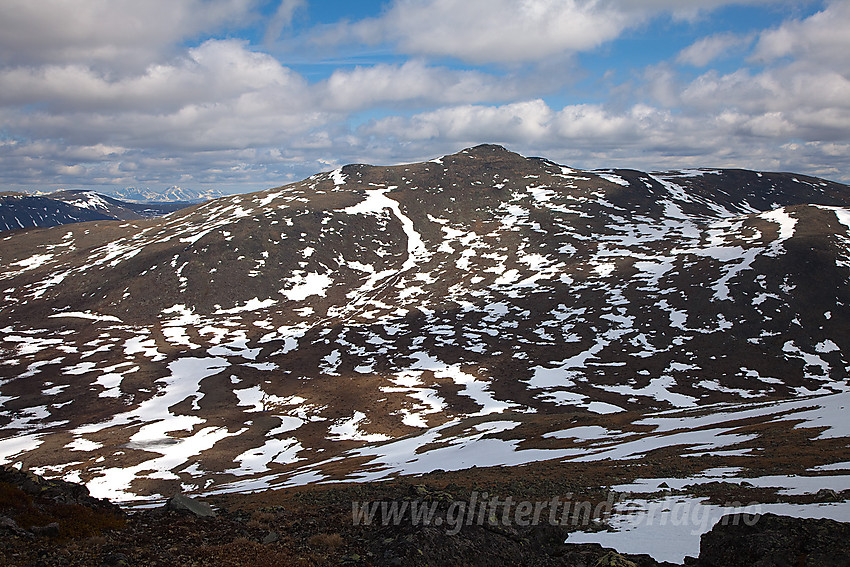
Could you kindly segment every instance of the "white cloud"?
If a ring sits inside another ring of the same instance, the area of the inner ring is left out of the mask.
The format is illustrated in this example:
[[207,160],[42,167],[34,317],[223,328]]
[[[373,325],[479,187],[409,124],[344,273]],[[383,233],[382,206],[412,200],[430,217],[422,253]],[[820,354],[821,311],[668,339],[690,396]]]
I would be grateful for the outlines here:
[[696,21],[713,11],[724,6],[733,5],[781,4],[784,0],[611,0],[611,4],[615,5],[623,11],[647,14],[669,13],[678,20]]
[[621,144],[638,136],[641,130],[641,117],[647,118],[652,113],[647,111],[647,107],[641,106],[633,108],[629,113],[617,114],[605,110],[601,105],[593,104],[583,104],[567,106],[558,112],[557,125],[557,133],[561,139],[581,140],[580,139],[592,140],[596,143],[601,140],[607,140],[614,144]]
[[834,0],[822,11],[802,20],[791,20],[777,28],[762,33],[759,39],[752,57],[754,61],[772,61],[785,57],[804,58],[813,63],[827,65],[845,70],[850,69],[850,60],[847,56],[850,50],[850,0]]
[[[719,114],[725,111],[732,111],[748,118],[741,123],[741,132],[748,131],[755,135],[783,136],[807,140],[821,140],[850,139],[850,79],[840,73],[810,65],[802,60],[782,67],[766,70],[756,74],[743,70],[723,75],[711,71],[699,77],[682,90],[680,103],[684,109],[711,114]],[[764,124],[774,124],[773,128],[765,128]],[[746,124],[754,125],[751,129]]]
[[475,62],[518,62],[539,60],[562,53],[590,49],[617,37],[625,27],[633,23],[629,15],[605,3],[594,0],[397,0],[381,17],[362,21],[340,27],[336,33],[368,43],[388,41],[398,44],[401,50],[407,53],[441,57],[448,56]]
[[253,7],[253,0],[76,0],[72,2],[65,0],[3,0],[3,15],[0,19],[0,61],[13,64],[56,63],[104,64],[120,69],[147,65],[184,39],[245,20]]
[[[762,69],[743,68],[724,74],[711,70],[684,85],[676,84],[681,78],[671,73],[655,72],[651,78],[650,91],[657,94],[657,100],[670,107],[677,108],[683,115],[715,117],[716,126],[728,132],[730,142],[741,142],[741,156],[746,155],[746,141],[770,141],[782,149],[777,154],[784,154],[790,147],[806,147],[809,156],[823,150],[822,161],[831,158],[826,149],[850,141],[850,63],[845,55],[850,49],[850,1],[831,2],[826,9],[802,20],[790,20],[775,29],[764,31],[759,36],[751,61],[766,64]],[[716,45],[697,43],[680,54],[680,59],[691,55],[693,63],[716,47],[720,49],[726,43],[722,38]]]
[[306,6],[306,0],[281,0],[281,1],[275,13],[270,20],[266,28],[263,42],[267,45],[271,44],[279,38],[284,29],[290,25],[292,21],[296,11]]
[[[153,34],[100,30],[85,14],[105,3],[81,2],[83,15],[58,11],[52,15],[29,13],[29,29],[43,35],[64,15],[79,26],[80,38],[62,26],[27,53],[13,51],[29,45],[19,36],[0,34],[0,122],[0,184],[11,185],[199,185],[256,189],[277,185],[347,162],[396,163],[429,158],[483,142],[501,143],[526,155],[542,155],[580,167],[632,167],[641,169],[696,166],[726,166],[791,170],[848,179],[847,149],[850,144],[850,37],[850,2],[832,2],[821,14],[787,23],[753,37],[722,34],[706,37],[679,53],[677,62],[703,66],[756,42],[749,68],[723,73],[709,69],[696,78],[670,60],[636,71],[619,85],[612,83],[622,69],[603,79],[606,94],[582,96],[583,105],[562,85],[574,79],[576,60],[560,55],[595,47],[659,12],[688,18],[679,0],[465,0],[398,0],[379,18],[348,25],[345,34],[365,34],[423,57],[406,61],[340,68],[313,82],[243,40],[211,40],[189,49],[178,45],[192,34],[245,17],[253,0],[181,0],[163,4],[114,0],[122,16],[138,18],[142,30]],[[428,56],[448,56],[474,61],[533,64],[517,68],[458,69],[429,61]],[[260,25],[270,39],[287,26],[302,0],[282,0],[272,21]],[[693,14],[703,14],[727,1],[709,0],[686,3]],[[148,15],[148,5],[157,5],[185,27]],[[103,21],[123,25],[106,7]],[[356,127],[367,115],[382,117]],[[121,54],[134,54],[129,68]]]
[[538,150],[577,148],[589,155],[595,152],[629,148],[633,151],[656,143],[664,145],[667,137],[672,135],[675,125],[669,112],[644,105],[636,105],[622,112],[615,112],[596,104],[569,105],[558,110],[553,109],[541,99],[495,106],[469,105],[447,107],[409,117],[388,117],[364,126],[359,133],[373,141],[383,139],[402,144],[438,141],[458,147],[485,142],[503,143],[518,148],[532,148]]
[[430,112],[420,113],[408,118],[395,116],[379,120],[362,128],[363,133],[370,136],[378,135],[406,141],[415,140],[449,140],[455,143],[470,144],[488,141],[503,143],[515,143],[525,141],[537,141],[550,135],[552,120],[556,115],[544,101],[538,99],[499,106],[467,105],[446,107]]
[[343,117],[318,111],[307,81],[268,55],[250,50],[244,42],[210,40],[168,64],[151,65],[138,75],[111,75],[80,65],[52,65],[36,68],[7,68],[0,70],[0,122],[16,141],[0,144],[0,183],[48,186],[59,184],[128,186],[134,184],[215,183],[219,187],[231,185],[266,187],[271,179],[286,181],[287,158],[275,146],[292,147],[302,137]]
[[[695,167],[742,167],[770,170],[790,170],[841,178],[834,164],[842,149],[847,147],[848,117],[839,112],[785,112],[765,110],[749,112],[719,105],[710,112],[692,111],[686,106],[675,111],[645,104],[636,104],[618,111],[596,104],[568,105],[556,111],[540,99],[497,106],[464,105],[420,113],[410,117],[386,117],[360,129],[361,144],[377,154],[400,157],[402,148],[404,155],[427,155],[428,147],[459,148],[485,142],[501,143],[527,155],[544,155],[578,167],[629,167],[640,169]],[[825,129],[830,123],[836,126],[840,140],[825,144],[830,135]],[[801,145],[789,141],[796,138],[811,139]]]
[[[399,65],[379,65],[336,71],[326,80],[312,85],[268,54],[251,50],[245,42],[234,40],[210,40],[168,63],[151,65],[136,75],[113,75],[78,64],[0,68],[0,106],[8,108],[7,126],[29,135],[60,137],[72,143],[92,144],[98,141],[148,147],[241,147],[290,141],[293,133],[304,133],[334,117],[344,119],[342,114],[388,104],[402,106],[507,100],[522,90],[521,80],[500,78],[480,72],[433,67],[414,61]],[[38,105],[39,111],[30,110],[31,105]]]
[[777,3],[781,0],[622,0],[395,0],[381,16],[352,23],[342,23],[322,37],[322,41],[340,43],[352,40],[369,44],[389,42],[403,53],[431,57],[453,57],[467,62],[516,64],[526,62],[541,62],[549,58],[594,49],[617,38],[627,29],[641,26],[652,17],[667,13],[678,19],[695,19],[719,7],[732,4],[756,4]]
[[[0,92],[0,105],[12,106],[37,104],[45,109],[39,114],[24,113],[30,116],[85,112],[94,113],[93,120],[108,120],[111,114],[122,112],[138,115],[150,114],[153,121],[166,117],[226,108],[248,115],[263,110],[279,114],[294,114],[307,109],[309,97],[304,79],[283,66],[271,56],[249,50],[244,42],[233,40],[211,40],[188,51],[186,56],[169,64],[151,65],[139,75],[114,77],[81,65],[49,66],[35,68],[17,67],[0,70],[0,82],[5,86]],[[78,126],[84,130],[86,121]]]
[[729,33],[722,33],[703,38],[681,51],[677,57],[677,62],[684,63],[699,67],[705,66],[711,62],[733,51],[747,47],[752,41],[753,37],[750,35],[745,36]]
[[316,90],[327,108],[335,110],[358,110],[377,104],[458,103],[506,100],[516,96],[522,89],[517,80],[492,76],[478,71],[454,70],[442,67],[427,66],[422,61],[409,61],[401,65],[379,65],[357,67],[352,70],[337,70]]

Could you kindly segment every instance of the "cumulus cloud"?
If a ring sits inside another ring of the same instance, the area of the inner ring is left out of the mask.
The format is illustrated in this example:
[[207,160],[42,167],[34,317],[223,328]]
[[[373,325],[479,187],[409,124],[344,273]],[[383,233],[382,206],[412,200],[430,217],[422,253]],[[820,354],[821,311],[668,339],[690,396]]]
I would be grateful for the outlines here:
[[381,64],[369,66],[359,66],[351,70],[337,70],[316,91],[327,108],[335,110],[359,110],[376,104],[447,103],[459,103],[507,100],[524,91],[518,79],[498,77],[474,70],[455,70],[442,67],[429,66],[421,61],[409,61],[400,65]]
[[517,143],[538,140],[548,135],[554,113],[544,101],[538,99],[498,106],[470,105],[446,107],[430,112],[420,113],[408,118],[392,117],[379,120],[363,128],[363,133],[370,135],[378,135],[400,140],[448,139],[458,143],[475,143],[479,140],[490,140],[502,143]]
[[646,119],[651,114],[645,106],[636,107],[624,113],[612,112],[597,104],[570,105],[558,110],[551,108],[544,100],[536,99],[496,106],[470,105],[447,107],[405,118],[391,117],[378,120],[362,129],[365,134],[391,137],[397,140],[414,140],[446,138],[461,144],[492,140],[503,143],[548,146],[581,140],[585,143],[609,145],[628,143],[655,126],[655,121]]
[[778,3],[783,0],[689,0],[685,1],[679,0],[611,0],[611,4],[616,5],[619,9],[627,12],[647,14],[668,13],[672,15],[674,19],[681,20],[694,21],[719,8],[730,5],[754,5]]
[[674,18],[693,19],[724,5],[774,3],[779,0],[694,0],[687,2],[676,0],[395,0],[380,17],[342,24],[323,36],[323,41],[344,43],[351,40],[367,43],[392,43],[403,53],[432,57],[451,57],[474,63],[501,63],[512,64],[541,61],[549,57],[592,50],[618,37],[627,29],[642,25],[651,18],[663,13],[671,14]]
[[[618,112],[597,104],[570,105],[555,110],[543,100],[537,99],[497,106],[469,105],[447,107],[406,117],[389,117],[375,121],[361,128],[358,134],[373,143],[377,140],[391,140],[390,144],[416,147],[424,143],[437,140],[450,141],[455,148],[486,142],[502,143],[524,151],[542,152],[548,155],[563,155],[589,163],[591,157],[604,154],[616,160],[613,154],[636,156],[663,148],[674,149],[681,156],[690,154],[695,146],[684,144],[678,136],[677,125],[668,111],[640,104]],[[695,136],[693,141],[702,153],[704,136]]]
[[134,110],[140,112],[166,112],[178,109],[185,105],[226,100],[252,92],[275,89],[290,97],[288,105],[294,107],[292,95],[305,88],[306,83],[271,56],[249,50],[244,41],[230,40],[210,40],[188,51],[185,56],[164,64],[150,65],[139,74],[118,76],[79,64],[32,67],[13,67],[0,70],[0,82],[5,86],[0,92],[0,105],[38,104],[53,112],[88,110],[103,113],[119,110]]
[[0,20],[0,61],[10,64],[21,65],[29,64],[98,63],[120,68],[144,66],[155,60],[171,47],[185,39],[243,21],[249,16],[254,1],[250,0],[79,0],[72,2],[61,0],[4,0],[3,16]]
[[267,25],[263,42],[267,45],[271,44],[279,38],[284,29],[290,25],[295,14],[298,10],[306,6],[306,0],[281,0],[277,9]]
[[9,141],[0,145],[0,182],[52,184],[57,182],[116,185],[155,181],[167,186],[189,177],[195,183],[215,180],[226,184],[279,176],[270,172],[286,160],[273,151],[276,145],[286,145],[335,119],[342,119],[317,109],[308,82],[269,55],[252,50],[243,40],[209,40],[167,63],[152,64],[137,74],[112,74],[80,64],[0,68],[0,118]]
[[743,69],[724,75],[711,71],[696,79],[682,91],[681,101],[689,106],[706,110],[722,108],[735,108],[751,113],[785,112],[789,113],[805,113],[819,109],[850,110],[850,79],[835,71],[815,68],[804,72],[792,66],[768,70],[755,74]]
[[[356,133],[360,145],[369,148],[371,154],[402,160],[412,157],[427,157],[435,146],[449,152],[483,142],[501,143],[527,155],[541,155],[578,167],[627,167],[644,170],[689,167],[746,167],[768,170],[780,169],[835,176],[835,157],[846,144],[836,143],[823,147],[822,142],[776,144],[775,135],[787,135],[785,118],[774,114],[753,115],[724,111],[717,114],[701,113],[683,114],[654,106],[639,104],[617,111],[600,104],[569,105],[555,110],[540,99],[497,106],[469,105],[449,107],[405,117],[388,117],[363,126]],[[825,155],[826,150],[832,152],[831,158]]]
[[759,71],[744,69],[725,74],[709,71],[682,88],[679,103],[683,108],[721,115],[735,126],[734,130],[737,134],[809,141],[850,141],[850,66],[844,54],[850,50],[850,38],[846,31],[850,26],[850,2],[833,2],[824,10],[802,20],[792,20],[774,29],[761,33],[751,59],[769,64]]
[[[632,167],[641,169],[699,166],[726,166],[793,170],[847,179],[850,138],[850,63],[844,55],[850,48],[850,2],[832,2],[812,17],[792,20],[754,36],[713,34],[617,84],[604,80],[620,94],[570,98],[566,85],[574,71],[560,55],[594,48],[658,13],[690,18],[678,0],[396,0],[380,17],[335,28],[335,33],[393,45],[398,50],[419,55],[414,59],[341,67],[318,79],[308,79],[247,40],[212,39],[181,48],[187,37],[249,16],[251,0],[170,0],[178,25],[147,13],[152,4],[167,12],[164,2],[80,1],[81,14],[68,14],[59,0],[55,15],[38,15],[32,10],[17,19],[42,36],[64,14],[82,30],[78,36],[59,25],[55,37],[25,54],[26,40],[2,32],[9,23],[0,21],[0,183],[44,185],[214,184],[219,188],[264,188],[350,162],[396,163],[428,158],[483,142],[501,143],[526,155],[542,155],[579,167]],[[101,30],[87,19],[94,8],[104,8],[104,21],[124,25],[110,15],[109,6],[121,4],[120,16],[135,18],[144,30],[161,25],[152,39],[142,32]],[[280,0],[273,18],[258,31],[269,41],[289,25],[302,0]],[[700,67],[752,48],[748,66],[729,73],[708,68],[695,77],[682,64]],[[687,3],[692,17],[728,3],[724,0],[699,0]],[[472,68],[432,60],[433,56],[509,65]],[[129,67],[122,54],[133,54]]]
[[113,74],[82,64],[0,67],[0,120],[20,143],[0,145],[0,180],[62,179],[71,183],[85,179],[94,184],[123,184],[150,176],[162,179],[190,176],[195,181],[218,179],[223,182],[267,176],[277,168],[299,163],[305,172],[321,158],[357,145],[346,126],[348,113],[387,104],[405,106],[506,99],[515,96],[521,81],[498,78],[484,73],[429,66],[415,61],[399,65],[377,65],[337,71],[325,80],[313,84],[272,57],[239,40],[210,40],[165,63],[154,63],[135,74]]
[[837,0],[832,2],[822,11],[802,20],[797,19],[789,21],[775,29],[764,32],[760,35],[755,51],[752,57],[754,61],[770,62],[783,57],[805,58],[809,62],[850,70],[850,62],[846,56],[850,49],[850,3],[846,0]]
[[745,48],[752,42],[754,36],[750,35],[743,36],[736,34],[726,33],[722,33],[703,38],[681,51],[677,57],[677,62],[688,64],[699,67],[703,67],[707,65],[711,62],[733,51]]
[[[234,146],[266,143],[285,132],[308,130],[326,117],[366,109],[380,104],[409,105],[459,103],[510,99],[522,89],[520,80],[501,78],[479,72],[433,67],[414,61],[398,65],[376,65],[336,71],[328,79],[312,84],[268,54],[252,50],[243,40],[210,40],[166,64],[153,64],[138,74],[116,76],[79,64],[0,68],[0,106],[10,109],[8,125],[33,134],[37,128],[45,135],[52,128],[68,140],[102,136],[138,142],[152,137],[161,146],[192,144],[186,140],[202,140],[204,144],[230,144]],[[224,122],[234,122],[233,132],[215,126]],[[114,128],[119,122],[126,127]]]
[[367,43],[387,41],[395,43],[406,53],[441,57],[448,56],[474,62],[505,62],[512,63],[536,60],[563,53],[591,49],[618,36],[624,28],[632,23],[629,15],[597,0],[396,0],[381,17],[343,25],[336,29],[336,39],[354,38]]

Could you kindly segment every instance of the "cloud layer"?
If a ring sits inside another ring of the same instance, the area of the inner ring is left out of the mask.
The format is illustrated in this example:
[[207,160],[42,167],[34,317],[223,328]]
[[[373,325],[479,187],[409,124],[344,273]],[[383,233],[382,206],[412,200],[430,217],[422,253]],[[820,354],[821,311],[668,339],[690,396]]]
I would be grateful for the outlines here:
[[[659,22],[698,31],[726,1],[679,2],[671,0],[397,0],[374,17],[326,26],[294,29],[296,17],[319,5],[297,0],[264,5],[250,0],[182,0],[131,2],[120,0],[47,1],[40,3],[6,1],[0,26],[0,184],[7,188],[212,185],[233,191],[270,187],[348,162],[392,163],[428,158],[482,142],[503,143],[522,153],[542,155],[583,167],[655,167],[722,166],[793,170],[850,182],[850,34],[850,1],[831,1],[802,15],[792,11],[775,26],[749,31],[708,29],[646,67],[610,60],[611,70],[583,68],[581,54],[591,52],[602,58],[624,34],[644,34]],[[387,53],[356,65],[343,64],[317,75],[285,61],[354,46],[363,53]],[[587,79],[605,85],[603,94],[584,96]],[[304,52],[281,51],[276,45],[303,45]]]
[[41,0],[34,2],[23,0],[4,0],[0,22],[0,60],[8,64],[55,64],[68,63],[105,64],[113,70],[147,64],[185,39],[226,27],[249,17],[253,3],[249,0]]

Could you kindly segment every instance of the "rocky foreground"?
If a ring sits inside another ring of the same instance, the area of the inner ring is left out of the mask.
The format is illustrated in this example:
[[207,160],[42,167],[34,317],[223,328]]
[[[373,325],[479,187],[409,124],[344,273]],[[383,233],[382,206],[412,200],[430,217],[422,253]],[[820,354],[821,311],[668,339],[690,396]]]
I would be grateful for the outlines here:
[[[12,566],[35,565],[252,565],[527,565],[671,567],[673,563],[660,563],[645,555],[628,555],[594,544],[564,544],[578,523],[571,518],[563,525],[511,526],[488,521],[446,529],[453,521],[453,501],[468,500],[470,487],[450,476],[432,475],[419,484],[400,482],[278,491],[252,495],[230,495],[206,502],[177,494],[159,507],[128,512],[105,500],[91,498],[86,487],[4,467],[0,471],[0,564]],[[759,516],[727,515],[702,537],[699,558],[686,557],[685,564],[693,567],[841,566],[850,565],[850,524],[822,519],[802,519],[766,514]],[[352,503],[408,502],[408,513],[391,525],[367,525],[352,520]],[[499,485],[475,477],[476,488],[525,490],[530,498],[542,489],[567,488],[550,479]],[[427,526],[413,520],[409,512],[413,504],[433,506],[438,511]],[[602,503],[605,494],[587,488],[584,495],[592,503]],[[601,530],[605,519],[594,518]]]

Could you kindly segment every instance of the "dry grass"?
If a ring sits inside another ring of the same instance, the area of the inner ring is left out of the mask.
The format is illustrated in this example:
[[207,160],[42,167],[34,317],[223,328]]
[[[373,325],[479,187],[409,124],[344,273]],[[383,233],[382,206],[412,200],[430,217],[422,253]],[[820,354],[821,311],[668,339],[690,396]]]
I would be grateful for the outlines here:
[[277,519],[277,517],[274,513],[262,510],[256,510],[251,513],[251,518],[246,524],[249,528],[256,529],[263,529],[268,528],[270,523]]
[[62,540],[99,536],[103,531],[122,529],[126,524],[126,518],[109,510],[101,510],[75,504],[62,504],[50,502],[37,506],[31,496],[19,488],[6,482],[0,482],[0,511],[11,517],[20,526],[25,529],[46,526],[55,522],[59,524],[58,538]]
[[330,550],[336,549],[342,546],[344,543],[342,536],[338,533],[329,534],[327,533],[319,533],[313,535],[308,538],[309,545],[316,548],[322,548]]

